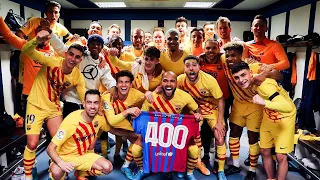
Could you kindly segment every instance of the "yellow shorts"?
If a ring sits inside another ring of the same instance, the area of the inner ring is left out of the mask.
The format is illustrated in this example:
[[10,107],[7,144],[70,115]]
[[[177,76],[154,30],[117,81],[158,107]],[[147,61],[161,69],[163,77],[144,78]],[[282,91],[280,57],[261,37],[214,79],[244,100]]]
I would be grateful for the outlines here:
[[263,114],[263,107],[259,105],[251,103],[240,103],[239,101],[235,100],[234,100],[229,118],[230,122],[242,127],[247,127],[248,130],[254,132],[259,132]]
[[53,118],[58,116],[62,116],[62,113],[56,109],[52,110],[48,110],[37,107],[28,102],[27,104],[26,111],[25,124],[26,132],[27,136],[28,134],[39,135],[44,121],[48,119]]
[[261,126],[260,131],[260,147],[263,148],[270,148],[275,147],[275,149],[276,153],[280,153],[284,154],[292,152],[294,148],[294,140],[295,120],[295,116],[291,118],[285,118],[281,120],[275,121],[268,119],[267,116],[264,116]]
[[63,161],[67,162],[71,162],[75,164],[75,170],[87,171],[91,171],[91,169],[93,165],[99,158],[103,158],[103,157],[95,153],[87,153],[79,156],[73,155],[65,155],[59,156]]
[[[214,114],[208,115],[203,115],[204,120],[199,122],[200,127],[202,126],[203,122],[203,121],[207,121],[208,124],[211,129],[213,129],[215,126],[217,122],[218,116],[218,110],[216,110],[215,109]],[[225,126],[225,122],[223,119],[223,123]]]
[[127,130],[132,131],[134,131],[132,127],[132,124],[126,119],[125,119],[113,126],[115,128]]

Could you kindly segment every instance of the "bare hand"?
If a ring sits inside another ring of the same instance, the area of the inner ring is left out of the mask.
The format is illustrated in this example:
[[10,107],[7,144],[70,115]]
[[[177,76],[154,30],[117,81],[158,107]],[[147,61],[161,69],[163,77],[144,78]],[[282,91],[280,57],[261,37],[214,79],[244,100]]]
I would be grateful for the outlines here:
[[225,126],[221,123],[223,122],[217,122],[216,126],[215,124],[215,129],[219,137],[224,137],[225,135]]
[[36,38],[36,39],[38,43],[42,43],[50,39],[50,33],[46,30],[42,30],[38,32]]
[[80,36],[77,34],[76,34],[72,35],[72,36],[69,40],[70,44],[71,43],[75,42],[79,40],[81,41]]
[[109,54],[112,56],[118,56],[119,52],[119,50],[115,48],[110,48],[109,50]]
[[265,106],[266,103],[264,99],[258,94],[256,94],[253,98],[253,103],[256,104],[260,105]]
[[116,101],[117,99],[118,101],[119,96],[118,98],[117,87],[116,88],[115,86],[111,88],[110,91],[110,102],[112,102],[112,103]]
[[146,91],[145,96],[148,102],[151,104],[154,102],[154,99],[151,91]]
[[267,73],[263,72],[259,74],[254,77],[253,78],[251,83],[250,86],[255,85],[260,86],[262,82],[263,83],[267,77]]
[[255,59],[251,58],[247,58],[245,59],[248,64],[259,63],[257,62],[260,62]]
[[262,63],[260,68],[259,71],[260,72],[269,72],[273,70],[274,66],[271,64],[264,64]]
[[74,170],[75,164],[71,162],[64,162],[62,159],[58,164],[58,165],[63,171],[68,173]]
[[203,116],[199,113],[195,113],[194,115],[197,122],[198,120],[198,122],[203,120]]
[[141,110],[140,109],[136,107],[131,107],[133,108],[130,108],[126,110],[128,114],[132,115],[136,117],[137,117],[141,114]]
[[102,69],[105,67],[106,63],[106,61],[103,56],[99,55],[100,62],[98,66],[101,70]]

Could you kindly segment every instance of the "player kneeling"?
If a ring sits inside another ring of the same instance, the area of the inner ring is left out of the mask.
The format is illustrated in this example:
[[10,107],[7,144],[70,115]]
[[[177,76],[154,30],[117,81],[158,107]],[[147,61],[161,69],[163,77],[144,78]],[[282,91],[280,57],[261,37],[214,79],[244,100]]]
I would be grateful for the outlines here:
[[56,134],[53,138],[47,149],[48,154],[53,161],[50,166],[50,179],[62,179],[66,173],[70,172],[73,170],[77,170],[81,172],[85,172],[89,175],[97,175],[108,174],[112,171],[113,167],[110,161],[99,155],[93,152],[94,146],[97,139],[97,134],[99,130],[111,132],[118,135],[122,135],[128,133],[127,131],[116,130],[109,125],[103,116],[98,115],[101,100],[99,90],[88,90],[85,95],[83,104],[84,110],[78,110],[73,112],[66,117],[60,126]]
[[[260,143],[261,151],[264,167],[266,171],[268,179],[275,179],[282,180],[286,179],[288,171],[287,153],[293,152],[294,143],[293,140],[296,115],[296,108],[288,94],[283,88],[279,86],[275,80],[267,78],[260,86],[255,86],[257,85],[250,86],[253,78],[252,72],[251,72],[247,63],[242,62],[233,65],[231,68],[233,76],[237,84],[242,88],[250,89],[257,94],[253,98],[253,103],[260,105],[264,107],[263,116],[260,132]],[[274,171],[275,165],[271,153],[271,148],[275,146],[276,156],[278,163],[277,178]]]

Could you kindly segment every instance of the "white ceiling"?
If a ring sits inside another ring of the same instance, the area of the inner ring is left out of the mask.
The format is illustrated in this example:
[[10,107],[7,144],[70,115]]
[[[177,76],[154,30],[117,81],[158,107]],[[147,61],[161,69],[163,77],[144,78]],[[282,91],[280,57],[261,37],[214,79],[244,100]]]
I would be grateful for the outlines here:
[[[91,0],[89,1],[96,2],[125,2],[126,6],[129,8],[182,8],[185,4],[187,2],[216,2],[216,4],[221,0]],[[257,10],[267,6],[279,0],[245,0],[233,8],[231,9],[236,10]],[[54,0],[56,1],[62,5],[62,7],[67,8],[73,9],[74,8],[79,8],[66,0]]]
[[242,2],[233,8],[231,9],[236,10],[257,10],[265,7],[269,5],[278,1],[280,0],[246,0]]

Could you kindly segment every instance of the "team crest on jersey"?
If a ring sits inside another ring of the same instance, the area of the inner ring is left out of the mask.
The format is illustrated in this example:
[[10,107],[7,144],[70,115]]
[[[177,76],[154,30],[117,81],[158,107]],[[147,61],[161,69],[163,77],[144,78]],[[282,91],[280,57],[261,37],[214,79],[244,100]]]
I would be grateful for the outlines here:
[[104,102],[104,110],[110,110],[109,104],[106,102]]
[[176,105],[175,109],[179,111],[180,109],[181,111],[181,105]]
[[97,126],[98,128],[99,123],[98,125],[98,121],[95,121],[94,124],[95,129]]
[[65,134],[65,132],[63,130],[59,130],[56,135],[56,136],[58,140],[62,140],[64,138]]
[[203,95],[204,95],[208,92],[204,89],[200,89],[200,93]]

